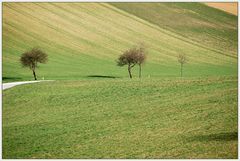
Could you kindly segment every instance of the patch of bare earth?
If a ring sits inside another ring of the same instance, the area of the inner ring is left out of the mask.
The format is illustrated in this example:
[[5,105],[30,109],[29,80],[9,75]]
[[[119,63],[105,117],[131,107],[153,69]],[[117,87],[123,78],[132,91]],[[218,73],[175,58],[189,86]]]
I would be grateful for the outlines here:
[[230,2],[232,3],[228,2],[212,2],[210,3],[204,3],[207,5],[211,7],[219,9],[232,14],[234,15],[238,15],[238,3],[236,2]]

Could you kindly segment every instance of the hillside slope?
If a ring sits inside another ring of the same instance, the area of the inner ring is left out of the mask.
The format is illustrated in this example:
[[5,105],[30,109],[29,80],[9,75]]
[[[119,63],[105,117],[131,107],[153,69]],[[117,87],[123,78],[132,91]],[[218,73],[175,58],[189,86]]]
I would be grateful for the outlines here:
[[[115,61],[122,52],[140,42],[144,42],[148,48],[148,59],[144,71],[143,76],[179,76],[179,66],[176,60],[176,56],[180,53],[184,53],[188,55],[189,62],[186,66],[185,72],[187,76],[222,75],[236,75],[237,71],[237,55],[234,53],[236,49],[236,40],[235,35],[236,29],[234,26],[238,19],[220,12],[223,17],[233,20],[227,24],[230,29],[223,32],[231,38],[233,35],[233,40],[228,39],[232,45],[227,47],[222,50],[223,45],[213,45],[209,42],[207,47],[203,41],[197,43],[193,40],[158,24],[151,22],[151,18],[146,21],[143,16],[150,12],[152,5],[142,5],[147,12],[135,15],[125,11],[124,7],[119,9],[108,3],[3,3],[3,81],[10,81],[20,79],[32,79],[31,73],[27,69],[21,68],[19,61],[20,55],[27,50],[35,46],[39,46],[49,54],[49,62],[45,65],[40,65],[40,70],[37,71],[39,78],[45,77],[45,79],[77,79],[94,75],[109,75],[119,77],[127,77],[126,69],[117,67]],[[219,10],[211,10],[213,17],[208,20],[215,22],[214,14],[219,14]],[[224,26],[225,20],[221,25],[218,20],[215,26]],[[186,20],[196,20],[201,18],[196,16]],[[172,12],[171,5],[166,7]],[[179,8],[179,11],[185,11],[185,8]],[[229,37],[223,35],[218,39]],[[157,7],[163,5],[155,3]],[[196,33],[199,31],[191,31],[191,33]]]
[[237,56],[237,42],[238,38],[237,31],[237,16],[233,15],[227,13],[211,7],[206,6],[205,4],[199,3],[110,3],[113,5],[127,12],[135,15],[147,21],[157,25],[162,28],[169,30],[185,37],[196,42],[202,46],[208,48],[212,48],[216,51],[221,52],[225,52],[230,55]]
[[[3,3],[3,45],[3,82],[32,79],[31,70],[22,68],[19,61],[19,55],[37,45],[49,55],[49,62],[38,69],[37,73],[38,79],[55,79],[55,81],[21,85],[3,91],[2,126],[2,152],[3,158],[60,158],[129,158],[202,158],[238,158],[238,128],[237,119],[238,95],[237,54],[235,53],[236,39],[229,43],[232,47],[226,48],[222,45],[212,44],[219,39],[224,39],[228,37],[223,34],[217,38],[207,32],[202,32],[202,36],[213,43],[206,43],[193,39],[182,29],[182,33],[178,33],[177,22],[172,24],[170,29],[163,26],[169,21],[162,21],[158,24],[151,21],[156,19],[151,13],[154,6],[141,3],[145,12],[138,15],[109,3]],[[138,67],[134,67],[133,75],[135,79],[128,79],[127,67],[121,68],[116,65],[116,60],[121,53],[140,42],[144,42],[148,51],[146,63],[143,67],[143,79],[136,78]],[[193,22],[180,27],[202,29],[198,22],[204,22],[199,16],[191,17],[191,12],[186,12],[185,17],[184,22]],[[227,13],[199,5],[190,3],[188,7],[210,10],[213,14],[209,14],[209,24],[215,23],[214,16],[219,14],[228,17]],[[183,78],[179,77],[180,73],[180,66],[176,59],[179,53],[187,54],[188,63],[184,65]],[[170,4],[165,16],[176,16],[175,10]],[[157,2],[155,11],[157,15],[162,15],[158,7],[163,5]],[[226,25],[224,21],[218,23],[214,28],[219,31],[217,27]],[[228,26],[234,26],[238,19],[234,18]],[[235,35],[230,30],[226,30],[226,35]],[[195,36],[199,36],[195,29],[190,32]],[[177,10],[182,12],[186,11],[184,7]],[[127,8],[132,6],[126,4]],[[149,15],[148,19],[143,17]],[[211,27],[205,30],[210,31]],[[141,5],[136,4],[136,8]]]

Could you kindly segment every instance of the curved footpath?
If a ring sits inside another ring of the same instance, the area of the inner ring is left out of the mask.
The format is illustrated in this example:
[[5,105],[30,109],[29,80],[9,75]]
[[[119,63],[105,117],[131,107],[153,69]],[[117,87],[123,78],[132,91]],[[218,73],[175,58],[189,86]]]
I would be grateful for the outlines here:
[[54,81],[52,80],[42,80],[38,81],[28,81],[18,82],[4,83],[2,85],[2,90],[3,90],[14,87],[15,86],[25,84],[34,83],[48,81]]

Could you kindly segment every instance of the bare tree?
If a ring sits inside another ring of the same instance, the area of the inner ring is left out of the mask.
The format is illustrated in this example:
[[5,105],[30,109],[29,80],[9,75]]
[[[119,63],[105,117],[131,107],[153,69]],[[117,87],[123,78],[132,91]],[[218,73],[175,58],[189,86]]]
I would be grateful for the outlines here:
[[138,62],[138,52],[137,48],[133,48],[131,49],[130,49],[124,52],[123,54],[119,56],[117,63],[117,65],[123,67],[121,66],[128,65],[128,69],[129,77],[132,78],[132,75],[131,70]]
[[183,63],[184,65],[187,61],[186,55],[184,54],[179,54],[178,57],[178,61],[181,65],[181,78],[182,76],[183,71],[182,73],[183,70]]
[[144,46],[142,45],[138,48],[140,49],[136,49],[138,50],[137,53],[137,63],[139,66],[139,78],[141,78],[142,66],[143,62],[144,63],[146,59],[146,50]]
[[33,75],[35,80],[37,80],[36,73],[35,71],[38,66],[38,63],[46,63],[47,61],[47,56],[48,58],[47,54],[38,48],[34,48],[31,50],[26,52],[21,55],[20,61],[23,67],[29,67],[31,71],[32,69]]

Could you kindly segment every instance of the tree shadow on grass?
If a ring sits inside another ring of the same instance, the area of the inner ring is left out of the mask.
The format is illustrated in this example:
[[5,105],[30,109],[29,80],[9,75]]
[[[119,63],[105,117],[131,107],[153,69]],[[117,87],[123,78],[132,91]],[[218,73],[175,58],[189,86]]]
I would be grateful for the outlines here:
[[11,81],[22,80],[22,78],[18,77],[2,77],[2,80],[5,81]]
[[205,135],[196,135],[191,137],[186,140],[191,141],[199,141],[203,142],[207,141],[205,142],[210,141],[229,141],[238,140],[238,132],[223,132],[225,133],[220,133]]
[[111,76],[99,75],[89,75],[86,77],[97,78],[121,78],[119,77]]

